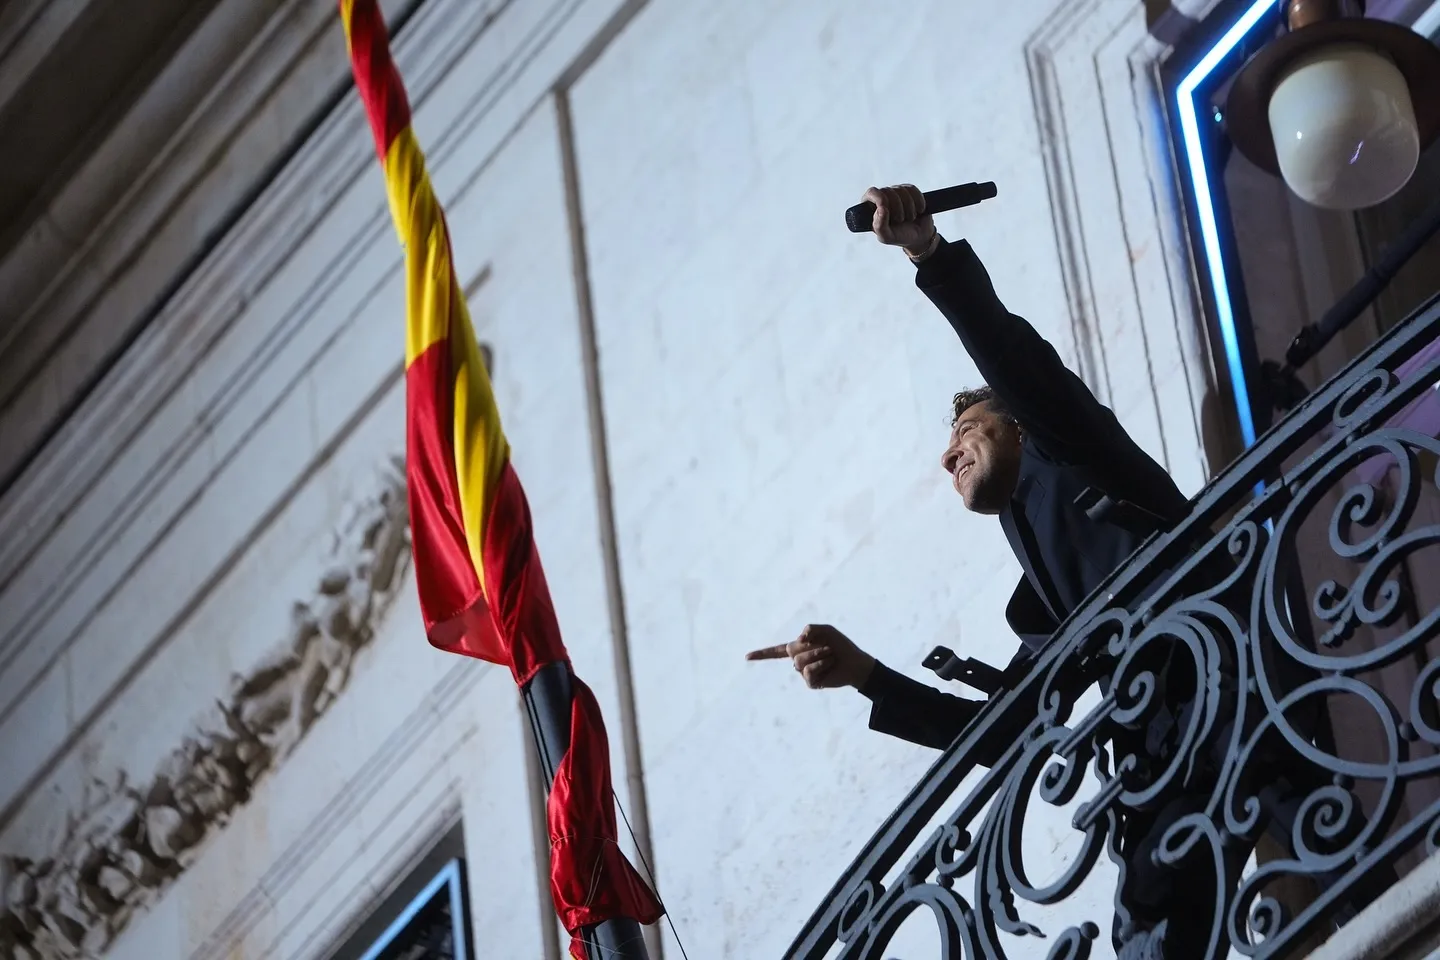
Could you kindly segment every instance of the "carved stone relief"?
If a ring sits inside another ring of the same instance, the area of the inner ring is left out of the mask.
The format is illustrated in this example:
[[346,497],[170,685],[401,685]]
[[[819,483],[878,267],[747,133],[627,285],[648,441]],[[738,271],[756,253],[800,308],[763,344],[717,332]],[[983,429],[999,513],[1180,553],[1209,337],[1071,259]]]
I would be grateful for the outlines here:
[[287,642],[245,676],[236,676],[227,696],[164,761],[148,783],[131,783],[122,773],[110,782],[94,781],[77,815],[70,816],[57,848],[43,861],[0,855],[0,956],[17,960],[71,960],[101,954],[137,912],[151,903],[193,862],[206,835],[225,825],[262,779],[285,759],[347,685],[357,653],[370,643],[397,590],[411,555],[402,462],[384,475],[379,493],[352,506],[337,530],[331,549],[335,564],[322,577],[311,599],[296,604]]

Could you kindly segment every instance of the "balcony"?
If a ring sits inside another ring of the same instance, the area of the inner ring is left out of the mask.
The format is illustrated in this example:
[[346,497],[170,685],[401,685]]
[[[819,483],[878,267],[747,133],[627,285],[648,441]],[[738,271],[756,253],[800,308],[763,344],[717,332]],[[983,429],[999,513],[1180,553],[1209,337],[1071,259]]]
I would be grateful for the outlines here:
[[[1440,848],[1440,553],[1440,442],[1428,431],[1427,409],[1440,402],[1440,294],[1365,351],[1270,430],[1197,496],[1185,521],[1148,542],[1075,612],[1015,688],[995,696],[870,839],[806,924],[786,957],[882,958],[899,948],[898,931],[937,925],[940,957],[1013,957],[1019,953],[1083,959],[1103,940],[1127,933],[1131,918],[1120,839],[1126,825],[1182,798],[1187,812],[1169,825],[1151,859],[1161,871],[1181,871],[1210,916],[1202,956],[1303,956],[1372,896]],[[1267,822],[1260,796],[1279,768],[1306,782],[1287,847],[1254,856]],[[1062,865],[1025,840],[1048,808],[1069,816]],[[1157,712],[1184,702],[1166,751],[1135,746]],[[1114,897],[1100,909],[1092,889],[1104,856],[1115,872]],[[1036,919],[1075,898],[1082,885],[1093,892],[1060,926]],[[1322,877],[1330,882],[1298,900],[1281,889]]]

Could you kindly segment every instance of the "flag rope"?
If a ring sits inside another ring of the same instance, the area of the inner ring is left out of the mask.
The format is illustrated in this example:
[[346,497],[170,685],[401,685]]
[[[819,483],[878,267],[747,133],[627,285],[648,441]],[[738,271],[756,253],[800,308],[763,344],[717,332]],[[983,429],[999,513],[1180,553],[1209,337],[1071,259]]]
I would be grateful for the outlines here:
[[687,951],[676,926],[673,918],[660,893],[657,880],[632,827],[625,809],[618,796],[612,789],[615,805],[621,816],[650,886],[660,904],[664,917],[681,952],[682,960],[689,960]]

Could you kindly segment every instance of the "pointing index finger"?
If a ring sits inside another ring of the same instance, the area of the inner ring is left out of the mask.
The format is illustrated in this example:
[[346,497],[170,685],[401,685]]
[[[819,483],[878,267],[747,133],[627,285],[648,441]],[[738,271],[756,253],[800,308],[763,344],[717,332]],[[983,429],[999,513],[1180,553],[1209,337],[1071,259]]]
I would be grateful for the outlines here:
[[745,659],[751,661],[789,658],[788,644],[781,644],[756,650],[747,653]]

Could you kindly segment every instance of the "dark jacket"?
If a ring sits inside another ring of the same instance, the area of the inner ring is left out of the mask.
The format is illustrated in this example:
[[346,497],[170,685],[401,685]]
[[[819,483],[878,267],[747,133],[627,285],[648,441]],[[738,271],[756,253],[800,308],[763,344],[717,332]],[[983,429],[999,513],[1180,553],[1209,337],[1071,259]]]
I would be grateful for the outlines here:
[[[1101,404],[1027,321],[1008,312],[998,299],[986,271],[967,242],[943,243],[917,270],[916,283],[951,323],[984,379],[1020,423],[1022,435],[1021,467],[1016,493],[999,520],[1024,573],[1006,608],[1006,619],[1023,643],[1011,666],[1038,653],[1066,617],[1156,529],[1185,515],[1188,502],[1166,472],[1129,437],[1111,410]],[[940,750],[950,745],[984,703],[949,695],[878,664],[861,692],[873,701],[870,728]]]

